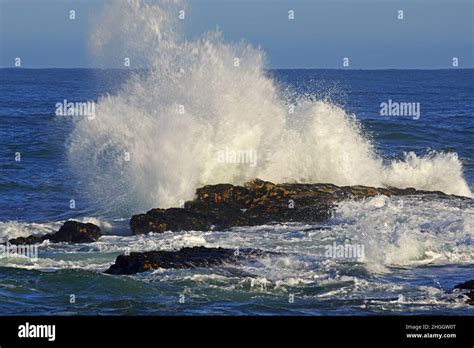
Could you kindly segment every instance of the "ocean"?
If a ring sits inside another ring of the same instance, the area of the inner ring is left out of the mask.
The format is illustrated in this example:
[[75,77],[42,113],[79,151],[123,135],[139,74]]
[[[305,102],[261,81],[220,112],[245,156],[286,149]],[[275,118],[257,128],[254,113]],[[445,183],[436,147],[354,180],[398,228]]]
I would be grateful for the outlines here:
[[[250,227],[237,227],[227,231],[188,231],[132,236],[127,223],[130,216],[157,207],[179,206],[179,201],[191,199],[196,188],[208,183],[241,183],[256,177],[277,182],[329,182],[341,185],[355,185],[411,187],[473,197],[474,183],[474,69],[433,70],[259,70],[250,67],[237,79],[234,72],[207,74],[205,84],[193,71],[185,81],[156,72],[113,69],[0,69],[0,237],[4,239],[56,231],[66,219],[97,223],[107,235],[90,244],[40,244],[37,259],[3,254],[0,258],[0,313],[7,315],[297,315],[474,314],[473,307],[465,304],[462,295],[451,292],[454,285],[473,278],[474,203],[468,200],[425,197],[378,197],[339,203],[331,219],[322,223],[281,223]],[[278,250],[278,254],[236,265],[184,270],[158,270],[130,276],[114,276],[101,273],[126,251],[167,250],[200,245]],[[236,165],[220,166],[212,159],[216,151],[226,148],[253,149],[259,156],[257,166]],[[56,103],[95,101],[95,118],[56,115]],[[328,258],[324,252],[327,245],[350,243],[364,246],[364,260]],[[413,103],[419,106],[419,115],[381,115],[382,103]]]

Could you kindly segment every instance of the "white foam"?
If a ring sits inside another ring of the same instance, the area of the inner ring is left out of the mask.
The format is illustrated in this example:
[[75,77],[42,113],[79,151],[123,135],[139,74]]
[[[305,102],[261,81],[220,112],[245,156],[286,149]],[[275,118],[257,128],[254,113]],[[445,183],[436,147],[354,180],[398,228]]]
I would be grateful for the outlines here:
[[20,237],[24,237],[28,236],[32,234],[37,235],[42,235],[48,233],[53,233],[57,231],[61,225],[61,222],[41,223],[34,223],[14,221],[7,221],[5,222],[0,222],[0,240],[4,240],[9,239]]
[[474,208],[471,202],[460,200],[447,200],[425,199],[418,197],[391,197],[379,196],[360,202],[348,201],[340,203],[333,218],[335,232],[346,236],[354,243],[362,243],[365,247],[365,262],[372,271],[383,271],[385,266],[402,265],[413,265],[437,263],[471,263],[474,258],[472,243],[474,235]]
[[[410,152],[403,161],[394,161],[385,167],[355,118],[331,103],[302,97],[297,101],[294,116],[288,113],[288,99],[265,71],[265,53],[243,42],[233,43],[224,42],[220,33],[214,31],[195,41],[184,41],[175,9],[185,6],[179,2],[165,2],[162,7],[142,0],[111,2],[91,35],[92,50],[105,61],[132,55],[132,67],[145,66],[151,69],[148,73],[132,77],[117,95],[103,97],[97,104],[95,120],[78,119],[68,144],[70,163],[92,199],[116,212],[127,215],[155,207],[178,206],[180,201],[192,198],[197,187],[212,183],[239,183],[258,177],[278,182],[287,181],[330,182],[341,185],[362,184],[376,186],[412,187],[468,196],[472,195],[463,177],[462,164],[455,154],[433,153],[422,158]],[[218,160],[218,152],[225,149],[257,151],[257,165],[224,163]],[[240,67],[234,67],[234,57],[239,57]],[[184,106],[184,114],[179,113],[179,105]],[[128,152],[131,161],[124,160]],[[85,162],[88,170],[82,170]]]

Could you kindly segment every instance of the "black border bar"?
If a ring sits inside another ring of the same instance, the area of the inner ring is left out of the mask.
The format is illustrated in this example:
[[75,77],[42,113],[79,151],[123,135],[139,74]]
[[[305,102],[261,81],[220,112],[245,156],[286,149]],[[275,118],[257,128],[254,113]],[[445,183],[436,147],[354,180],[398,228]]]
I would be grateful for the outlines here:
[[[349,316],[337,317],[319,316],[315,317],[251,316],[246,317],[234,316],[169,316],[164,317],[150,316],[76,316],[72,317],[50,316],[45,317],[33,316],[0,317],[0,347],[35,345],[102,345],[123,345],[138,346],[152,343],[167,344],[203,345],[252,344],[260,345],[287,344],[292,346],[309,344],[344,345],[402,345],[429,346],[440,345],[474,347],[474,316],[365,316],[359,317]],[[55,339],[52,343],[46,338],[18,338],[19,326],[28,323],[32,325],[55,325]],[[428,334],[423,337],[408,338],[407,334]],[[435,338],[440,335],[448,334],[450,337]]]

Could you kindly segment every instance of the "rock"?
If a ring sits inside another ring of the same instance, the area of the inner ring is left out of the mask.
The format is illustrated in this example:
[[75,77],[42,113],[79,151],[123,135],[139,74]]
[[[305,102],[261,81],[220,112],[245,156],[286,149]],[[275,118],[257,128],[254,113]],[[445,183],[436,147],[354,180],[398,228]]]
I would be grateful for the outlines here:
[[470,280],[463,283],[459,284],[455,286],[455,289],[463,289],[474,290],[474,280]]
[[88,243],[96,241],[101,235],[101,231],[99,227],[91,223],[82,223],[75,221],[67,221],[60,227],[59,231],[53,234],[47,234],[43,236],[39,236],[31,235],[27,237],[21,237],[9,240],[10,245],[11,244],[19,245],[41,243],[45,240],[49,240],[54,243],[64,242],[73,243]]
[[240,250],[236,249],[216,248],[208,248],[200,246],[201,247],[185,247],[177,251],[161,251],[133,252],[128,255],[119,255],[116,259],[115,263],[108,269],[104,272],[110,274],[133,274],[155,269],[160,268],[169,268],[178,269],[202,267],[209,267],[221,265],[225,263],[236,263],[244,258],[261,256],[265,253],[260,250],[246,249]]
[[459,284],[454,287],[454,289],[467,290],[469,290],[469,292],[465,291],[464,293],[466,294],[468,298],[466,301],[466,303],[470,305],[474,305],[474,280],[470,280],[463,283]]
[[10,245],[11,244],[18,245],[24,245],[41,243],[45,240],[51,235],[48,234],[44,236],[29,235],[31,236],[25,237],[20,237],[13,239],[9,240]]
[[256,179],[241,186],[227,184],[207,185],[196,190],[196,198],[185,203],[184,208],[152,209],[145,214],[133,215],[130,221],[130,226],[133,234],[142,234],[152,232],[194,230],[227,229],[234,226],[248,226],[264,224],[274,222],[315,222],[324,220],[330,217],[334,206],[337,202],[347,199],[360,199],[382,195],[390,196],[408,195],[434,194],[444,197],[451,197],[441,192],[418,191],[412,188],[401,189],[393,188],[378,188],[362,186],[339,186],[331,184],[310,184],[298,183],[278,184]]
[[208,220],[205,216],[193,211],[186,211],[182,209],[174,208],[168,209],[153,209],[145,214],[134,215],[130,221],[130,226],[134,234],[140,234],[147,233],[150,231],[163,232],[169,230],[177,231],[182,230],[207,230],[211,228]]
[[59,242],[80,243],[90,243],[96,241],[101,235],[101,231],[99,227],[91,223],[82,223],[75,221],[66,221],[61,227],[58,232],[50,236],[50,241],[55,243]]

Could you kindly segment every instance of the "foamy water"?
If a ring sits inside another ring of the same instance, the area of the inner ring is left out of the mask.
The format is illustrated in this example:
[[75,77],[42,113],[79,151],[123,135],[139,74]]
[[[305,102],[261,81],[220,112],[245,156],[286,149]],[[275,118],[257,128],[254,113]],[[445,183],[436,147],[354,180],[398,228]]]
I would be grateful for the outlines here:
[[[189,231],[131,236],[113,234],[101,237],[97,242],[89,244],[56,244],[45,242],[39,246],[38,259],[11,256],[0,258],[2,266],[18,270],[41,271],[30,275],[39,287],[46,278],[55,278],[54,273],[86,283],[96,274],[96,286],[112,287],[108,291],[119,297],[126,293],[137,301],[136,313],[148,312],[140,304],[142,299],[149,304],[149,294],[142,294],[139,289],[151,287],[160,299],[160,303],[169,303],[169,309],[149,307],[150,313],[177,313],[178,309],[173,303],[173,296],[184,291],[192,298],[189,308],[185,306],[180,309],[196,314],[195,300],[201,301],[203,313],[235,313],[236,308],[264,313],[329,313],[340,306],[350,313],[382,313],[386,311],[405,313],[413,310],[434,313],[454,310],[469,313],[469,307],[461,294],[451,292],[453,272],[461,279],[468,277],[474,256],[472,245],[474,234],[474,207],[471,202],[464,200],[423,199],[419,197],[389,197],[379,196],[358,202],[348,201],[339,204],[332,218],[325,222],[308,224],[294,223],[233,228],[229,231]],[[174,250],[193,246],[240,248],[256,248],[275,252],[268,256],[234,265],[186,270],[158,270],[132,276],[108,276],[100,274],[114,262],[116,256],[126,252],[156,250]],[[334,244],[363,244],[366,256],[360,260],[326,257],[325,247]],[[101,313],[101,309],[114,305],[91,299],[91,311]],[[257,303],[247,309],[242,303],[242,297],[253,303],[254,296],[261,297],[261,307]],[[125,228],[126,222],[101,222],[96,219],[95,223]],[[230,300],[224,308],[213,308],[212,303],[222,301],[223,297]],[[296,294],[297,304],[288,304],[288,294]],[[32,231],[26,224],[18,234],[25,235]],[[43,230],[52,230],[57,224],[44,224]],[[94,291],[103,293],[101,288]]]

